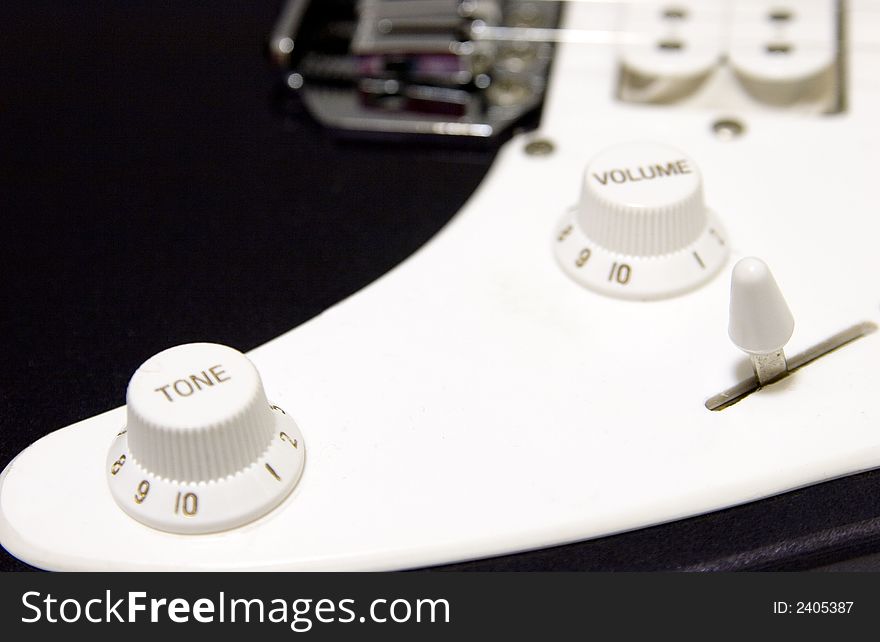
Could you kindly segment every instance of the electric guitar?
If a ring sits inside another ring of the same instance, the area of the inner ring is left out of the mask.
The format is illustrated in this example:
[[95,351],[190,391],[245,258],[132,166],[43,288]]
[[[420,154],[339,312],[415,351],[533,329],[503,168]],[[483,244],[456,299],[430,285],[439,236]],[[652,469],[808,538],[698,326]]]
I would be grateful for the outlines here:
[[[26,55],[38,46],[12,40],[36,66],[20,74],[10,101],[14,148],[9,212],[19,212],[5,256],[4,323],[13,346],[4,377],[4,471],[0,480],[0,543],[15,559],[49,570],[387,570],[451,565],[455,568],[715,569],[812,567],[875,552],[880,458],[878,253],[875,184],[880,12],[868,1],[566,2],[406,0],[311,3],[287,2],[269,30],[276,7],[167,8],[143,24],[136,9],[113,8],[96,34],[74,28],[87,17],[56,13],[45,32],[80,52],[58,86],[46,81],[55,61]],[[255,53],[267,33],[270,65]]]

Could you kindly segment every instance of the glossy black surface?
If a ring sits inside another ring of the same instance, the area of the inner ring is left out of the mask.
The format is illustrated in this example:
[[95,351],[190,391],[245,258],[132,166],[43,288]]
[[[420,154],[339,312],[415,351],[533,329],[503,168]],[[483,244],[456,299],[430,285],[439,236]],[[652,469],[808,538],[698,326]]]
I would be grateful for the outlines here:
[[[307,320],[372,281],[421,246],[459,209],[491,164],[492,150],[344,143],[334,140],[303,116],[283,119],[273,107],[272,90],[277,78],[261,53],[279,2],[28,2],[0,5],[0,135],[0,213],[0,331],[3,359],[0,371],[0,467],[42,434],[122,404],[128,377],[141,362],[167,346],[206,339],[248,350]],[[879,550],[880,474],[870,473],[709,516],[572,546],[471,564],[464,568],[534,569],[806,568]],[[7,570],[27,568],[3,552],[0,567]]]

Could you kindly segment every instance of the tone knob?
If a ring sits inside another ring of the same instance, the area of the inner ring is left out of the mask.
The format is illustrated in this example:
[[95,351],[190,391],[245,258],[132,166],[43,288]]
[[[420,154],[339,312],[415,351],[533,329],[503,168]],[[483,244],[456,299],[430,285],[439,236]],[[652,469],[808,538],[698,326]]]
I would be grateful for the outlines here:
[[696,288],[718,272],[729,254],[722,226],[713,212],[704,205],[701,175],[694,161],[674,148],[654,143],[626,143],[607,149],[588,163],[584,174],[580,202],[563,217],[556,236],[556,256],[566,273],[579,283],[600,293],[623,298],[647,300],[674,296]]
[[151,527],[179,533],[203,533],[229,529],[251,521],[271,510],[288,495],[300,478],[304,462],[304,443],[299,429],[291,417],[267,400],[259,373],[245,355],[229,347],[210,343],[193,343],[170,348],[149,359],[134,373],[127,390],[127,423],[111,445],[106,464],[109,486],[116,501],[128,514]]

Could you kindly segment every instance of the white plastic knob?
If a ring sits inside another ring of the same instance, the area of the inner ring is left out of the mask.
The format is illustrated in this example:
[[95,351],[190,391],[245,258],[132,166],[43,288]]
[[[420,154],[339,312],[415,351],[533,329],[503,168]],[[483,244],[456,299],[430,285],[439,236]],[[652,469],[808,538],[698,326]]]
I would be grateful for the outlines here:
[[579,283],[605,294],[632,299],[657,299],[689,291],[712,277],[725,262],[728,252],[724,232],[717,218],[704,204],[701,176],[695,162],[679,150],[662,144],[639,142],[618,145],[605,150],[591,160],[585,170],[579,204],[564,217],[557,234],[556,255],[566,272]]
[[739,261],[734,268],[731,281],[730,311],[728,332],[731,339],[740,349],[750,354],[768,354],[781,350],[791,337],[794,329],[794,318],[768,266],[758,258],[748,257]]
[[272,509],[289,494],[301,475],[304,461],[304,441],[293,419],[267,400],[258,371],[244,355],[229,347],[205,342],[171,347],[148,360],[134,373],[127,391],[127,425],[113,442],[106,461],[109,484],[117,503],[134,518],[159,529],[184,533],[202,533],[227,529],[251,521]]
[[631,143],[613,147],[602,152],[589,163],[585,171],[580,205],[577,212],[578,223],[587,236],[610,251],[633,256],[658,256],[682,249],[697,239],[706,226],[707,214],[703,200],[702,181],[694,162],[678,151],[663,145],[648,143]]

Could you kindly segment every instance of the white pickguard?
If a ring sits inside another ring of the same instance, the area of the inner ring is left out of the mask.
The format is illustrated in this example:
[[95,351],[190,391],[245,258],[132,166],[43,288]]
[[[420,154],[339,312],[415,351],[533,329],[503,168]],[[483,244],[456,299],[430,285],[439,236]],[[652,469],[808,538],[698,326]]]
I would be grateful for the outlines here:
[[[511,140],[470,202],[434,240],[386,276],[309,322],[249,353],[261,372],[268,396],[297,419],[309,448],[300,485],[277,510],[248,526],[215,535],[174,535],[147,528],[116,507],[103,470],[109,444],[126,421],[123,407],[49,434],[19,455],[3,473],[0,495],[0,542],[19,558],[44,569],[236,570],[401,569],[526,550],[638,528],[730,506],[880,465],[880,334],[861,339],[719,413],[706,410],[704,400],[749,375],[748,361],[726,337],[730,266],[741,256],[758,255],[771,266],[797,321],[788,350],[794,354],[857,322],[880,321],[880,221],[877,170],[880,165],[880,51],[875,45],[880,13],[868,2],[851,2],[848,109],[836,116],[799,116],[769,111],[740,114],[748,132],[736,141],[721,142],[710,129],[719,112],[621,104],[613,98],[617,67],[613,48],[561,44],[540,132]],[[732,259],[715,280],[688,295],[647,304],[606,298],[577,286],[557,267],[551,245],[557,220],[578,198],[582,168],[592,154],[627,139],[670,143],[694,158],[703,173],[707,205],[721,216],[732,244]],[[573,2],[566,17],[569,27],[615,23],[614,5]],[[556,142],[550,156],[526,156],[523,146],[535,136]]]

